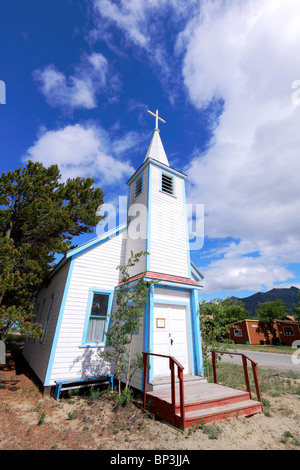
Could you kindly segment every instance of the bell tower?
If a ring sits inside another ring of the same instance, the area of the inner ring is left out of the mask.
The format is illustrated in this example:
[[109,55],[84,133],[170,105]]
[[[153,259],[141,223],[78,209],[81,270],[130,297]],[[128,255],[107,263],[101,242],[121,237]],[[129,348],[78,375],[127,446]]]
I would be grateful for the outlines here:
[[171,168],[160,137],[160,131],[158,127],[158,121],[167,122],[158,116],[158,109],[155,114],[148,111],[155,119],[155,127],[151,141],[143,163],[134,174],[127,183],[129,187],[128,222],[127,259],[131,252],[147,251],[149,253],[144,260],[134,267],[130,274],[134,275],[147,271],[185,277],[191,277],[186,204],[185,199],[185,180],[187,176],[179,171]]
[[143,331],[137,340],[137,350],[149,351],[158,356],[150,356],[150,368],[147,381],[153,385],[156,379],[169,375],[169,363],[166,357],[173,356],[183,365],[185,374],[198,375],[203,373],[199,312],[198,290],[202,287],[199,282],[202,278],[196,278],[191,270],[185,188],[186,175],[170,166],[160,136],[158,121],[165,123],[156,110],[155,114],[148,110],[149,114],[155,117],[155,128],[144,161],[127,183],[129,187],[128,222],[126,249],[126,259],[133,253],[144,251],[149,253],[128,271],[133,282],[145,272],[145,278],[158,281],[150,289],[148,303],[144,313]]

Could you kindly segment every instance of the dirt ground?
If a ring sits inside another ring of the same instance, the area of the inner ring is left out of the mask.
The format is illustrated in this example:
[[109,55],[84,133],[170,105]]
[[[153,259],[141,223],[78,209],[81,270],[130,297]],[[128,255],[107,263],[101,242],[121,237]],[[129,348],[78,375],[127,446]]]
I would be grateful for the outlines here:
[[[232,418],[182,432],[144,413],[141,408],[141,400],[138,398],[125,407],[117,407],[113,394],[107,391],[97,396],[90,394],[64,397],[57,401],[52,398],[44,398],[34,378],[26,369],[20,357],[16,361],[9,357],[8,364],[0,366],[0,450],[155,450],[159,451],[216,450],[300,450],[299,393],[286,393],[282,396],[267,396],[268,406],[264,413],[248,417]],[[300,379],[295,380],[299,391]]]

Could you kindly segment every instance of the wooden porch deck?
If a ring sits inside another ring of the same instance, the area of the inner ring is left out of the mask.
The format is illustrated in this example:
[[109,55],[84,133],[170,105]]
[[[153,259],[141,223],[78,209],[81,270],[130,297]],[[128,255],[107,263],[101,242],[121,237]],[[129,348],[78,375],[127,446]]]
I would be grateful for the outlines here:
[[172,404],[172,393],[170,384],[155,390],[146,393],[146,409],[150,412],[158,416],[162,419],[177,427],[186,429],[194,425],[201,424],[238,416],[248,416],[262,412],[262,403],[251,399],[249,392],[238,390],[218,384],[212,383],[202,383],[198,384],[188,383],[184,385],[184,415],[183,420],[181,414],[180,395],[179,390],[175,390],[175,413]]

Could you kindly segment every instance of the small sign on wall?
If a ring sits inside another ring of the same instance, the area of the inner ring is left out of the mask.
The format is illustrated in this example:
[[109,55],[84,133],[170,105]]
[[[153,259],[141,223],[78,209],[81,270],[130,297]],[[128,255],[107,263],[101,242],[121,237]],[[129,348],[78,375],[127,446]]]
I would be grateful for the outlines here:
[[159,328],[165,328],[165,319],[163,318],[157,318],[156,321],[156,327]]

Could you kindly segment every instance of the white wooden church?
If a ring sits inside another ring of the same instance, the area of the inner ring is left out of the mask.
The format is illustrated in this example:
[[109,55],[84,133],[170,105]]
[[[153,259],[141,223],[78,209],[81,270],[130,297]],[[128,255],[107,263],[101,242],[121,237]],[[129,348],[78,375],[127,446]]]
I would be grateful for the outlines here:
[[[74,382],[113,374],[112,366],[99,357],[98,347],[106,348],[106,333],[109,326],[110,314],[115,307],[115,292],[121,280],[117,266],[126,262],[132,252],[146,251],[150,253],[130,270],[130,281],[134,281],[146,271],[146,279],[158,280],[150,289],[148,302],[141,326],[133,339],[135,352],[150,352],[174,357],[184,366],[184,375],[198,376],[203,374],[198,292],[201,287],[202,276],[190,260],[188,225],[185,194],[186,175],[170,166],[160,136],[158,121],[163,121],[156,110],[155,119],[156,124],[149,147],[143,162],[127,182],[129,189],[128,217],[126,223],[68,252],[55,268],[39,291],[35,308],[37,317],[43,327],[44,334],[40,340],[26,340],[23,355],[46,389],[64,381]],[[169,374],[169,361],[161,357],[150,356],[150,366],[147,379],[148,384]],[[139,390],[143,389],[143,371],[134,374],[131,385]]]

